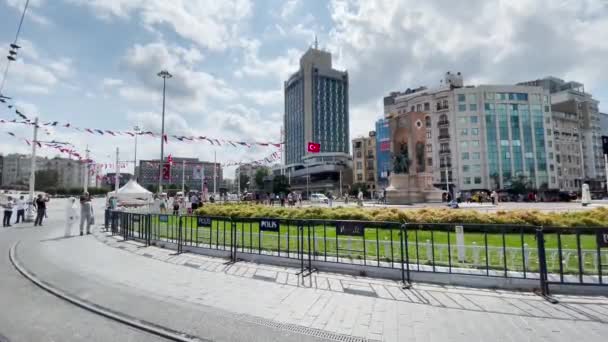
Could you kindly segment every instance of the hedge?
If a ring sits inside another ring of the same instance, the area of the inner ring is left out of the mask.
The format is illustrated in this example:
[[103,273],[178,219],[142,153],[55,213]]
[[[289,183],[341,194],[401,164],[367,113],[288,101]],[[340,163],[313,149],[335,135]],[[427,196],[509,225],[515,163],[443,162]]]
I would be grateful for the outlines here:
[[210,216],[256,218],[313,219],[383,221],[418,223],[448,223],[491,224],[507,224],[568,227],[608,227],[608,208],[603,207],[590,210],[571,212],[543,212],[536,210],[501,210],[491,213],[485,213],[474,210],[439,208],[412,209],[380,208],[369,209],[336,207],[332,208],[322,207],[293,208],[287,207],[273,207],[249,204],[208,204],[197,210],[197,214],[203,216]]

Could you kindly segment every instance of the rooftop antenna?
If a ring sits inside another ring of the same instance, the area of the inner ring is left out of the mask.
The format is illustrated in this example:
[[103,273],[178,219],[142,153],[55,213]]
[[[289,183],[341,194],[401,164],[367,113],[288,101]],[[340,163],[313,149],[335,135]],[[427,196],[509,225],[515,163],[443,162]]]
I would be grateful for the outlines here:
[[317,51],[318,49],[318,41],[316,33],[315,36],[315,42],[314,46]]

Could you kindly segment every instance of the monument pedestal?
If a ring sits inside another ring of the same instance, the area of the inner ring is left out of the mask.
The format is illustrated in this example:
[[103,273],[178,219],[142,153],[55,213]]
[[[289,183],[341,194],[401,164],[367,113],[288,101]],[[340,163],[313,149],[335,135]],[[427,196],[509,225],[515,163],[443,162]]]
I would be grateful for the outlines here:
[[390,185],[386,189],[386,200],[387,204],[408,204],[428,202],[441,202],[442,198],[442,191],[437,189],[432,186],[428,186],[424,174],[416,174],[412,175],[406,174],[392,174],[390,177]]

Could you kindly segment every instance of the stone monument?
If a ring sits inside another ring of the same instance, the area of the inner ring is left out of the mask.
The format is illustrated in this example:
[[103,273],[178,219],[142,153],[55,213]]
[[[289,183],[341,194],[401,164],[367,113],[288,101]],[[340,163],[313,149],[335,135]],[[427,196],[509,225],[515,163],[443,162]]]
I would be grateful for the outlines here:
[[388,204],[408,204],[424,202],[441,202],[442,191],[434,187],[432,183],[432,171],[427,169],[426,135],[425,118],[427,114],[419,112],[412,112],[395,115],[389,119],[389,124],[391,135],[391,152],[393,160],[393,169],[389,178],[389,185],[386,190],[386,200]]

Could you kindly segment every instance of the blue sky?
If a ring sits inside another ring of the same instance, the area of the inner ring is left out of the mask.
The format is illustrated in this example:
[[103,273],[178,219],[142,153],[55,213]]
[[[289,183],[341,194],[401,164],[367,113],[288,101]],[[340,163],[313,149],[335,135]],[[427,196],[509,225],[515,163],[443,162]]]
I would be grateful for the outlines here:
[[[37,114],[44,120],[61,120],[85,127],[126,130],[137,124],[149,130],[159,130],[162,82],[155,74],[164,67],[174,74],[167,87],[167,129],[170,134],[192,134],[239,140],[279,141],[283,106],[282,81],[297,69],[299,57],[318,35],[321,47],[333,53],[335,67],[348,70],[350,78],[351,137],[365,134],[382,114],[381,99],[387,92],[421,85],[436,86],[446,70],[463,72],[467,84],[512,83],[550,75],[580,82],[600,101],[600,110],[608,110],[608,41],[597,38],[608,36],[608,5],[600,0],[537,0],[497,1],[471,0],[464,4],[452,1],[366,0],[213,1],[201,0],[32,0],[20,38],[21,49],[18,62],[11,65],[4,92],[29,114]],[[48,132],[53,138],[72,141],[81,151],[89,143],[95,159],[106,163],[117,146],[128,159],[133,153],[133,141],[128,138],[94,137],[58,127]],[[263,158],[275,151],[268,148],[238,149],[223,147],[215,149],[207,144],[170,143],[167,152],[177,156],[191,155],[210,160],[215,152],[221,162]],[[0,0],[0,45],[4,54],[14,37],[24,0]],[[27,152],[27,146],[4,137],[8,130],[26,138],[32,133],[23,127],[1,125],[0,153]],[[141,158],[157,158],[159,141],[143,137],[138,151]],[[12,119],[14,115],[2,106],[0,117]]]

